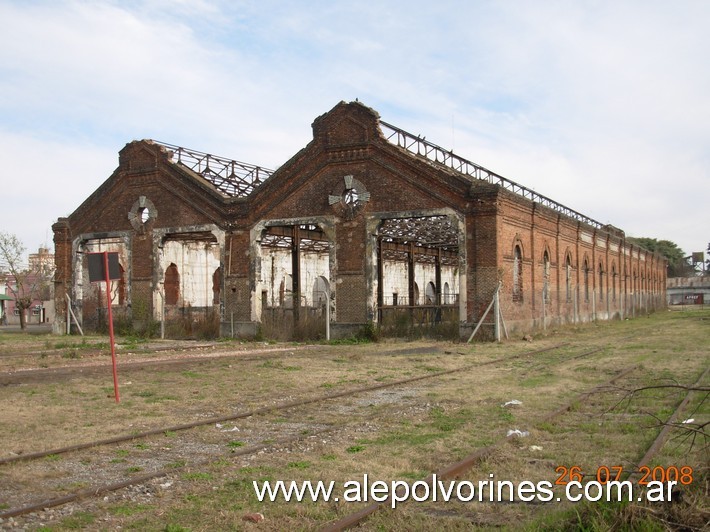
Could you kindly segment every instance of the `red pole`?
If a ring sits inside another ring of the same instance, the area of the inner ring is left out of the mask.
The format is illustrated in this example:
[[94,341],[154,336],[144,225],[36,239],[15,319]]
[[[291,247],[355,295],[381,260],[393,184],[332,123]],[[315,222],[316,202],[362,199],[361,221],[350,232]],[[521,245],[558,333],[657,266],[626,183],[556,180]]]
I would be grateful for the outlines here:
[[117,373],[117,366],[114,341],[114,335],[111,300],[110,281],[108,257],[108,252],[104,252],[104,264],[106,288],[107,297],[108,317],[109,331],[112,361],[115,398],[116,403],[120,402]]

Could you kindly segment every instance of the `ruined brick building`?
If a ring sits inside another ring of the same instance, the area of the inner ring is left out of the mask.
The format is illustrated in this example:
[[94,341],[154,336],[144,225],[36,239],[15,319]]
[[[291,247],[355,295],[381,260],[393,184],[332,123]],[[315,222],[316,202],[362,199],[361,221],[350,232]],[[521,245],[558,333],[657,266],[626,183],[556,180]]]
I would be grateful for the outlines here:
[[211,315],[225,335],[253,335],[266,323],[281,318],[280,328],[294,328],[310,317],[328,318],[333,337],[347,335],[368,323],[384,324],[405,320],[411,326],[447,322],[463,337],[467,337],[500,286],[501,310],[509,331],[527,331],[546,325],[623,317],[665,305],[666,262],[659,256],[626,242],[623,231],[591,219],[416,136],[381,121],[376,112],[358,102],[342,102],[313,122],[313,140],[276,171],[147,140],[131,142],[119,152],[119,164],[113,174],[68,217],[53,225],[56,266],[57,331],[64,327],[67,293],[76,315],[88,328],[100,321],[103,285],[88,282],[86,253],[98,251],[118,252],[121,277],[110,286],[114,313],[135,320],[197,320]]

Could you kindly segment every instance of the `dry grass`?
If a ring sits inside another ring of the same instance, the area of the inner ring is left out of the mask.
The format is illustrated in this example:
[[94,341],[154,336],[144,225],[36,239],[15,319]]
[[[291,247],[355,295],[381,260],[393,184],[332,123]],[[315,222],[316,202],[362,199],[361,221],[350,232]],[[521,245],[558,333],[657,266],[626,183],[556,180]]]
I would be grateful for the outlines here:
[[[170,488],[155,487],[152,498],[114,496],[85,504],[82,526],[88,528],[227,530],[313,529],[363,507],[365,503],[257,502],[252,480],[333,480],[340,484],[353,479],[418,480],[486,445],[503,442],[491,456],[467,472],[464,478],[475,483],[490,476],[503,480],[556,480],[556,467],[577,465],[587,474],[601,466],[622,465],[630,472],[659,430],[655,418],[666,419],[684,394],[675,389],[657,389],[629,395],[628,391],[657,383],[692,383],[708,364],[707,342],[710,311],[659,314],[634,320],[551,331],[532,343],[513,341],[498,345],[391,341],[374,344],[322,345],[313,350],[295,346],[276,358],[253,360],[226,356],[179,368],[159,367],[120,372],[122,403],[113,404],[110,371],[103,376],[81,376],[60,382],[5,386],[0,389],[2,432],[0,450],[26,452],[244,410],[461,367],[463,371],[398,387],[267,414],[230,424],[240,431],[226,434],[210,428],[147,440],[140,449],[134,444],[96,452],[89,464],[97,470],[114,460],[123,468],[146,467],[148,455],[170,445],[166,460],[185,460],[186,467],[175,473]],[[364,523],[364,529],[449,530],[491,527],[571,530],[662,529],[679,522],[692,526],[708,515],[707,494],[708,441],[696,440],[694,445],[678,431],[655,459],[654,465],[690,465],[699,474],[679,504],[631,505],[587,504],[407,503],[395,511],[377,512]],[[303,437],[292,445],[275,445],[267,452],[237,458],[230,450],[275,440],[284,433]],[[577,396],[634,364],[640,366],[614,387],[580,401]],[[68,457],[35,465],[31,475],[61,476],[73,461]],[[564,348],[487,366],[483,362],[567,342]],[[710,407],[697,396],[683,415],[707,421]],[[0,469],[4,481],[23,482],[28,470],[18,467]],[[261,511],[267,519],[257,525],[242,521],[243,514]],[[508,428],[530,431],[529,437],[503,441]],[[545,415],[571,402],[571,411],[547,421]],[[216,351],[225,356],[238,345],[224,343]],[[54,522],[55,529],[72,528],[75,521]],[[169,454],[182,445],[187,450],[178,459]],[[571,358],[595,347],[602,349],[583,358]],[[84,359],[62,359],[64,364],[83,364]],[[522,402],[519,406],[501,407],[513,398]],[[211,464],[198,465],[201,454]]]

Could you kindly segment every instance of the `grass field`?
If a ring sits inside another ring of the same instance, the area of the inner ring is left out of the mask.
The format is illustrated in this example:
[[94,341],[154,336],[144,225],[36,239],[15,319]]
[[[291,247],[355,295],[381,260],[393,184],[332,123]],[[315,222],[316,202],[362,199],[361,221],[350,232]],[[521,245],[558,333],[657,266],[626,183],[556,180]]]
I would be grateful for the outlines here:
[[[586,484],[607,467],[631,473],[679,403],[709,364],[710,310],[665,312],[630,320],[550,330],[532,341],[474,344],[417,341],[313,345],[220,342],[186,351],[154,353],[151,345],[125,341],[119,349],[120,404],[114,402],[106,338],[0,336],[0,371],[75,367],[75,373],[0,386],[0,458],[268,407],[275,408],[247,418],[154,436],[83,452],[53,455],[31,462],[0,465],[0,511],[47,497],[47,490],[61,494],[165,468],[171,471],[167,476],[59,509],[0,523],[29,529],[238,530],[314,530],[372,503],[343,501],[343,485],[353,480],[417,482],[486,446],[496,445],[492,452],[458,477],[475,485],[488,480],[551,482],[557,497],[565,486],[554,484],[579,470]],[[461,530],[478,529],[581,530],[631,530],[702,529],[710,518],[707,500],[709,453],[706,424],[710,415],[707,376],[691,396],[668,440],[648,466],[664,473],[692,469],[673,502],[524,502],[412,501],[377,511],[360,525],[364,530]],[[259,502],[252,484],[281,480],[335,482],[339,502]],[[278,404],[458,369],[448,374],[287,409],[276,408]],[[204,358],[177,365],[129,366],[156,358],[183,357],[203,353]],[[628,369],[628,375],[592,394],[581,395]],[[259,512],[265,519],[256,523],[244,519]],[[508,431],[517,429],[525,436],[506,438]],[[86,371],[86,366],[104,367],[104,372]],[[564,344],[536,354],[512,357]],[[549,416],[562,407],[570,408],[553,417]]]

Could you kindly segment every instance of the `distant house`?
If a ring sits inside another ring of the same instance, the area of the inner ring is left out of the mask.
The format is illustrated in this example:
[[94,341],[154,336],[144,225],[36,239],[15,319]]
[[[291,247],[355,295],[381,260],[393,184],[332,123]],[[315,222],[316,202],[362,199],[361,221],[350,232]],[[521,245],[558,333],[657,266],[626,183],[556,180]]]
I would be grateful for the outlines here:
[[12,301],[13,299],[5,293],[6,287],[4,277],[0,277],[0,324],[4,325],[7,323],[6,314],[6,305],[8,301]]
[[29,254],[28,260],[29,270],[33,272],[39,272],[48,277],[51,277],[51,273],[53,272],[55,267],[54,262],[54,255],[47,247],[40,247],[37,253]]
[[5,274],[0,281],[0,303],[2,307],[0,314],[3,324],[20,325],[20,311],[17,307],[16,302],[17,297],[31,296],[32,300],[31,307],[25,310],[25,323],[30,324],[50,323],[54,320],[55,308],[52,279],[54,268],[54,255],[46,248],[40,247],[37,253],[29,254],[29,270],[22,275],[22,283],[18,283],[16,277],[11,274]]
[[706,305],[710,304],[710,276],[703,276],[667,278],[667,297],[669,305]]

